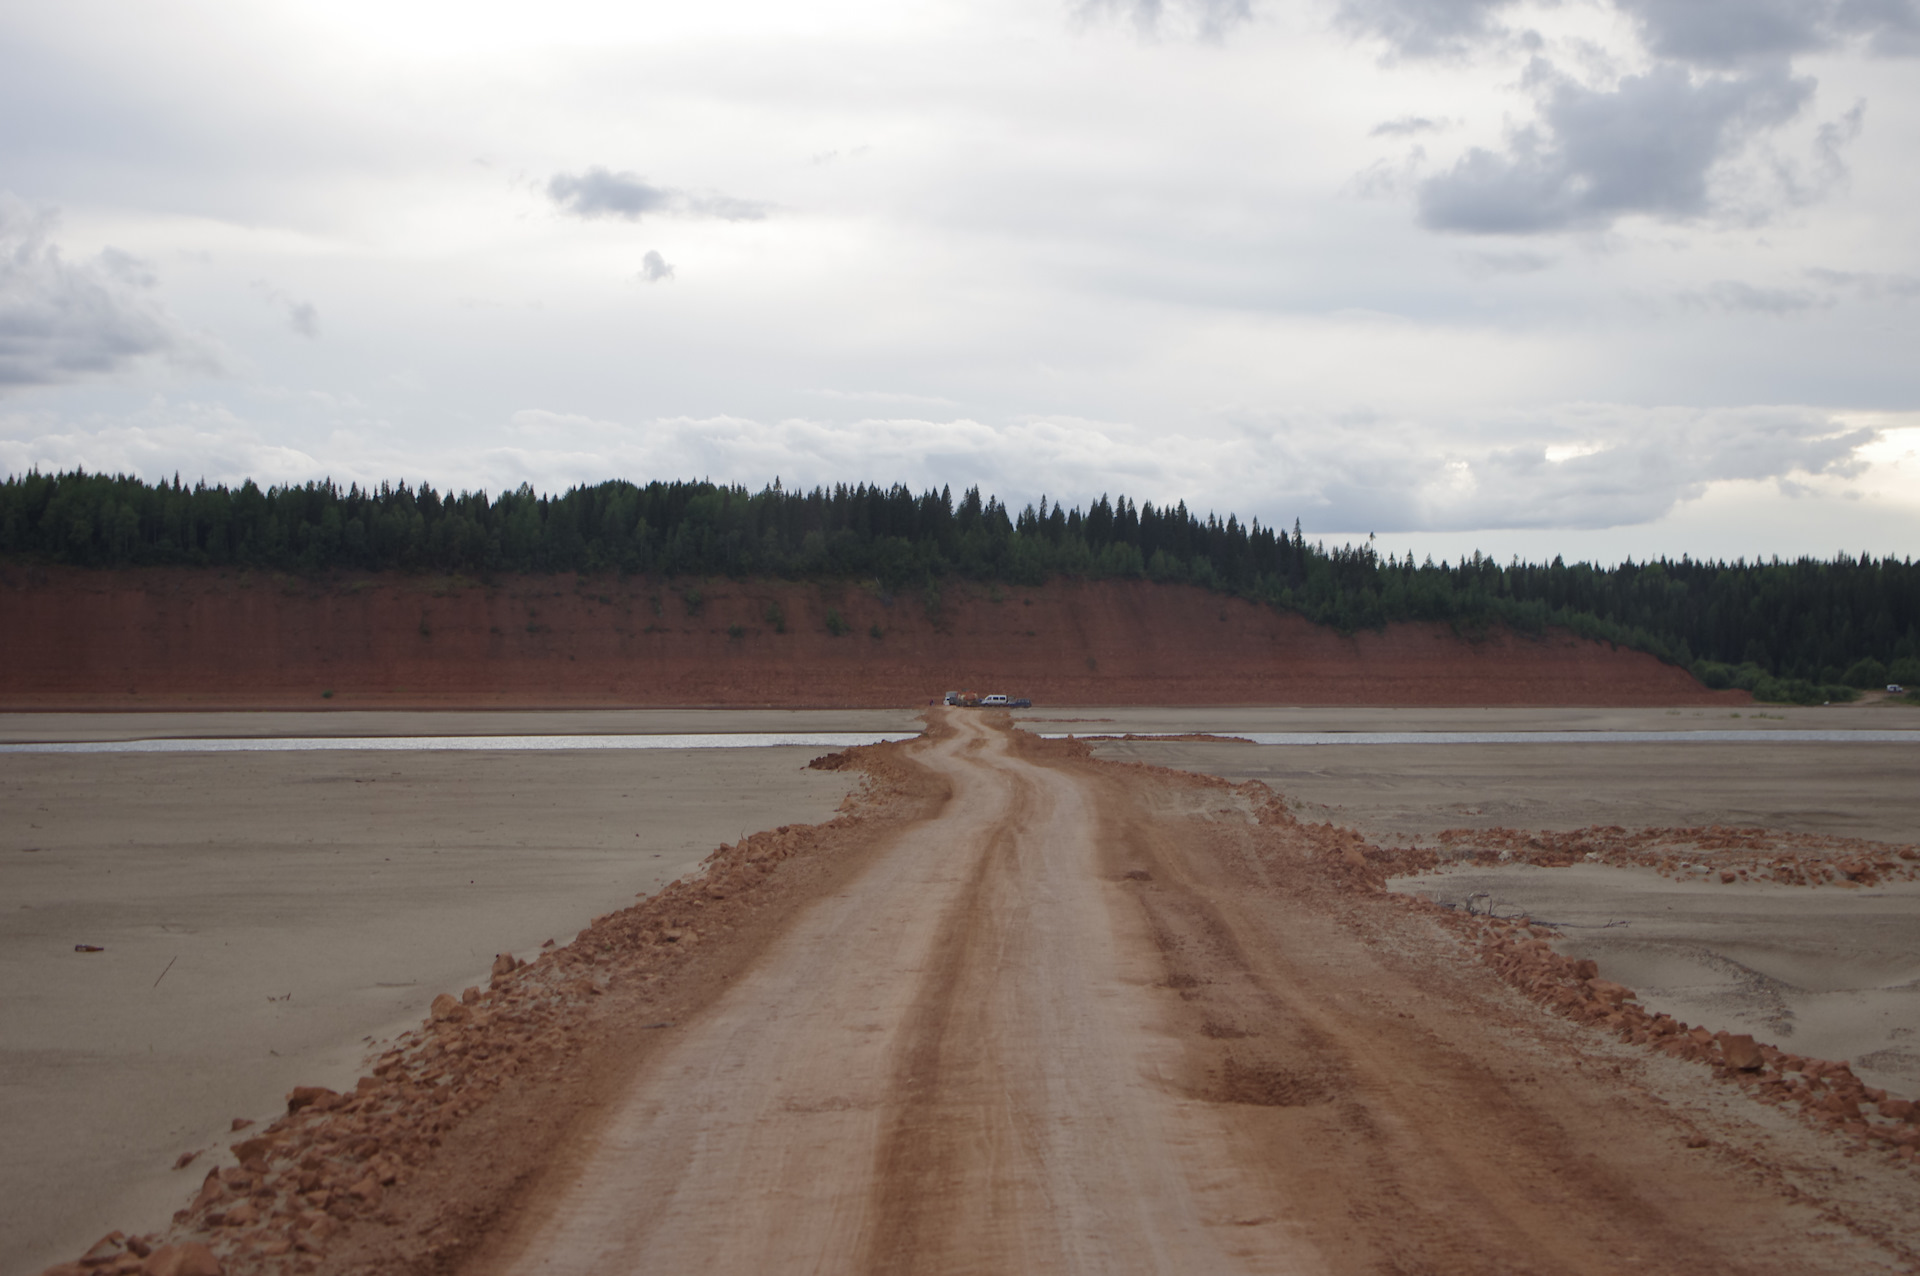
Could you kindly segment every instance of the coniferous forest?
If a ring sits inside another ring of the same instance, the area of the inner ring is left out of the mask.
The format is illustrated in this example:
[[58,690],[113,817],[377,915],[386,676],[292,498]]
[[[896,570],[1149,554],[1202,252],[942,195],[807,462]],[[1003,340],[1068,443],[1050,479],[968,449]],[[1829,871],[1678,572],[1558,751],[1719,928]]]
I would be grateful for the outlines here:
[[1036,585],[1055,577],[1183,582],[1248,598],[1350,631],[1405,620],[1448,622],[1468,634],[1498,623],[1531,633],[1553,626],[1645,651],[1689,669],[1710,687],[1740,686],[1768,700],[1805,702],[1848,698],[1851,688],[1920,683],[1920,565],[1909,558],[1710,562],[1681,559],[1598,567],[1587,564],[1499,562],[1479,555],[1452,563],[1381,556],[1368,544],[1329,548],[1292,530],[1105,496],[1084,509],[1042,503],[1016,513],[990,496],[861,484],[794,492],[690,482],[606,482],[547,497],[530,490],[439,494],[428,485],[232,487],[92,474],[34,472],[0,483],[0,554],[11,560],[87,566],[240,566],[306,574],[392,570],[467,574],[583,572],[878,579],[889,588],[937,590],[948,578]]

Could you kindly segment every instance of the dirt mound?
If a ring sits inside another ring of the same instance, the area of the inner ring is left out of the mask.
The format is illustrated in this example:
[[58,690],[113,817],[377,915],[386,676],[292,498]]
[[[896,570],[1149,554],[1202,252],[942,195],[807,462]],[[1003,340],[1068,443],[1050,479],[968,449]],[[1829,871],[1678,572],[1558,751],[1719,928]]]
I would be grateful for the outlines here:
[[1443,830],[1437,837],[1448,858],[1498,862],[1520,862],[1542,867],[1567,867],[1577,860],[1656,869],[1662,876],[1720,882],[1769,881],[1787,885],[1873,887],[1884,881],[1911,881],[1920,875],[1920,844],[1893,844],[1839,836],[1713,825],[1705,827],[1647,828],[1631,831],[1618,826],[1596,826],[1564,833],[1545,829],[1535,833],[1507,828]]
[[1707,692],[1683,671],[1638,653],[1556,632],[1536,638],[1499,630],[1470,640],[1441,625],[1407,624],[1347,636],[1262,606],[1189,587],[1135,582],[1057,582],[1034,589],[950,583],[940,590],[894,595],[874,584],[553,576],[470,579],[393,575],[312,579],[237,571],[170,569],[101,572],[16,566],[0,568],[8,659],[0,669],[0,708],[206,707],[889,706],[920,702],[952,688],[1007,692],[1050,704],[1561,705],[1621,706],[1745,702],[1745,692]]

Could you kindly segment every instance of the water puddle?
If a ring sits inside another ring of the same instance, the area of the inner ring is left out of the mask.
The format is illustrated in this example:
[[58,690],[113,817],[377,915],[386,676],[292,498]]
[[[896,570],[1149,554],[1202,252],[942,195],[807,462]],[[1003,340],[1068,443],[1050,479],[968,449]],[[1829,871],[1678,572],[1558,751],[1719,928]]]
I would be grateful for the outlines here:
[[677,734],[318,737],[198,739],[166,739],[0,744],[0,754],[84,754],[357,751],[547,751],[764,748],[795,746],[835,749],[916,738],[918,733],[803,732],[799,733],[721,733]]
[[[1239,740],[1261,745],[1310,746],[1341,745],[1604,744],[1678,743],[1683,744],[1753,743],[1920,743],[1920,730],[1779,730],[1611,731],[1607,730],[1480,732],[1438,731],[1404,732],[1222,732],[1222,741]],[[1179,737],[1179,732],[1164,736],[1133,734],[1131,740],[1146,741]],[[1082,735],[1076,738],[1091,740],[1120,740],[1118,736]],[[1046,733],[1044,739],[1069,739],[1067,733]]]

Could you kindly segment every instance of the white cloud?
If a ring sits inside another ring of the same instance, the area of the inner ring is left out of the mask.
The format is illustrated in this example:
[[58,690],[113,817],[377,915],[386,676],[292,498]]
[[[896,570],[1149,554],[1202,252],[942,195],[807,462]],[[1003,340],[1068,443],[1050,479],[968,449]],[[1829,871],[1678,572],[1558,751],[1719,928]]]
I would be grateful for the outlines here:
[[220,404],[160,404],[115,421],[75,423],[51,421],[36,415],[0,416],[0,464],[7,472],[83,470],[138,475],[154,481],[179,473],[184,481],[236,484],[250,478],[261,484],[302,482],[326,476],[328,466],[310,453],[272,441]]
[[123,421],[62,422],[32,413],[0,418],[0,463],[12,470],[81,468],[214,481],[427,481],[440,488],[503,490],[526,482],[544,491],[600,481],[705,478],[757,488],[779,476],[788,489],[845,482],[905,483],[913,489],[980,486],[1017,506],[1048,497],[1082,504],[1105,492],[1290,525],[1297,516],[1310,527],[1418,535],[1475,529],[1598,529],[1653,524],[1726,483],[1771,484],[1774,492],[1835,491],[1851,480],[1877,491],[1903,483],[1919,433],[1901,418],[1850,419],[1799,407],[1641,410],[1614,404],[1566,404],[1548,413],[1482,423],[1472,439],[1458,426],[1374,420],[1361,429],[1323,418],[1244,424],[1237,432],[1158,433],[1122,423],[1056,416],[992,424],[967,418],[871,417],[848,421],[677,417],[626,422],[540,409],[515,411],[504,428],[457,450],[427,451],[395,439],[358,404],[314,403],[325,425],[306,448],[275,443],[263,428],[220,403],[155,401]]
[[11,195],[0,193],[0,389],[61,383],[121,374],[146,364],[175,364],[206,370],[215,364],[208,344],[183,330],[153,297],[156,276],[150,264],[121,250],[106,248],[91,260],[71,263],[50,239],[57,219],[51,210],[33,207]]

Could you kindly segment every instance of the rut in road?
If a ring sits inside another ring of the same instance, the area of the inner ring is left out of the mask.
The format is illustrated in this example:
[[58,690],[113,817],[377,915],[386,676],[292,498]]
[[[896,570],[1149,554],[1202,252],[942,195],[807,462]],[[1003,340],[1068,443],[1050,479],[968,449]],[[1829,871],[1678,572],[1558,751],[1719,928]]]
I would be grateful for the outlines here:
[[1231,827],[1218,847],[1187,844],[1158,824],[1114,769],[1037,762],[981,715],[957,714],[916,756],[951,782],[953,796],[938,817],[910,828],[839,892],[812,905],[707,1009],[674,1028],[570,1167],[553,1172],[523,1223],[480,1261],[479,1270],[521,1272],[1114,1273],[1525,1272],[1894,1270],[1857,1247],[1804,1244],[1814,1213],[1752,1181],[1705,1181],[1659,1129],[1647,1134],[1584,1079],[1520,1076],[1498,1037],[1506,1029],[1437,976],[1402,968],[1274,879],[1285,868],[1236,851]]

